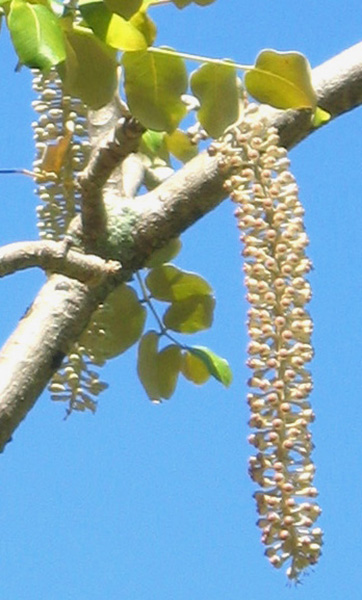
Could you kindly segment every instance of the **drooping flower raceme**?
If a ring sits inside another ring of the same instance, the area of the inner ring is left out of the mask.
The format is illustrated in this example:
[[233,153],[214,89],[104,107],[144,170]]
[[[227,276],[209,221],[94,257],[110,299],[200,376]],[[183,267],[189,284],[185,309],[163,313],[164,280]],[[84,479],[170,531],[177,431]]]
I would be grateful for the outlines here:
[[248,105],[242,121],[213,147],[221,154],[220,169],[231,174],[226,183],[231,199],[238,205],[235,211],[243,245],[245,281],[249,306],[247,326],[250,338],[247,363],[252,372],[249,382],[250,390],[247,397],[251,412],[250,425],[253,431],[248,439],[257,452],[250,460],[249,473],[259,488],[255,495],[263,543],[267,546],[266,554],[271,564],[278,568],[288,561],[287,576],[296,581],[304,569],[316,563],[321,553],[322,531],[314,524],[321,511],[315,500],[317,491],[313,484],[315,468],[311,460],[312,443],[309,428],[314,416],[308,397],[312,389],[311,375],[305,366],[313,357],[311,338],[313,324],[306,307],[311,297],[311,287],[306,277],[312,266],[305,252],[308,242],[303,223],[304,210],[299,201],[297,184],[290,171],[286,150],[280,147],[277,131],[258,118],[256,105]]
[[51,69],[47,75],[34,71],[33,76],[33,89],[37,94],[37,98],[32,104],[39,118],[32,124],[36,151],[36,157],[33,164],[33,171],[39,175],[36,191],[41,203],[37,208],[40,238],[56,240],[63,238],[70,222],[80,209],[80,195],[77,183],[77,176],[86,166],[90,152],[87,129],[87,120],[86,107],[78,98],[74,98],[64,93],[61,81],[55,70]]
[[[64,238],[71,221],[80,210],[81,200],[77,177],[87,164],[90,152],[87,129],[87,111],[83,102],[64,93],[62,83],[54,68],[47,75],[34,70],[33,77],[33,88],[38,97],[32,104],[39,118],[32,124],[34,135],[36,154],[32,169],[36,175],[36,193],[42,203],[37,208],[39,234],[42,239],[60,240]],[[49,387],[52,399],[68,402],[67,415],[74,410],[96,410],[96,397],[106,386],[100,379],[94,368],[94,362],[82,345],[76,342],[52,378]]]

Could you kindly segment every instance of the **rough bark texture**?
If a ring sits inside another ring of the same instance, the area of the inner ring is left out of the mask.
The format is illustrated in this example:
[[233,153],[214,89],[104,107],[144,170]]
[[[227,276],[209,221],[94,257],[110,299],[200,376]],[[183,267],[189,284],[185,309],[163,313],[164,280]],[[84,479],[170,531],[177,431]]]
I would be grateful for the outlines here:
[[[204,152],[151,192],[139,198],[134,205],[140,215],[131,233],[133,242],[118,256],[123,268],[121,275],[107,283],[92,287],[60,275],[52,275],[42,289],[33,304],[3,348],[0,355],[0,450],[4,447],[16,428],[32,407],[71,346],[76,341],[98,303],[106,296],[114,282],[125,280],[130,272],[140,268],[153,250],[182,232],[197,220],[215,208],[226,196],[223,186],[223,181],[217,166],[217,159]],[[358,44],[317,68],[313,72],[313,79],[321,107],[329,111],[334,118],[362,104],[362,44]],[[289,148],[297,144],[312,132],[309,115],[292,111],[284,113],[265,107],[265,113],[272,124],[278,127],[283,144]],[[113,187],[109,192],[117,199],[117,191]]]

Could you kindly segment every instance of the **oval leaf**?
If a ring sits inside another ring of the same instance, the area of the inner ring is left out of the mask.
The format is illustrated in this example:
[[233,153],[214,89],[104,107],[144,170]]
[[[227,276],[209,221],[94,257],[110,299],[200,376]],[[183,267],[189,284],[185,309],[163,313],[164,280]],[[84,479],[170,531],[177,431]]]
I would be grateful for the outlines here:
[[79,27],[66,32],[67,57],[65,62],[58,69],[65,88],[69,94],[81,98],[88,107],[96,109],[100,108],[111,101],[118,86],[116,53],[97,38],[91,30]]
[[191,87],[193,94],[197,97],[200,102],[201,107],[198,111],[198,119],[203,127],[211,137],[217,138],[224,132],[225,128],[235,122],[239,115],[239,98],[236,71],[235,67],[219,64],[209,64],[203,65],[191,74]]
[[157,354],[159,337],[155,331],[149,331],[141,338],[138,349],[138,355],[137,370],[140,381],[150,399],[155,402],[159,402],[161,398],[158,379],[157,358]]
[[227,361],[217,355],[208,348],[201,346],[193,346],[191,347],[187,347],[187,351],[191,353],[200,359],[204,364],[208,370],[211,375],[227,387],[231,384],[232,380],[232,373],[229,365]]
[[102,363],[106,360],[114,357],[124,352],[130,347],[137,342],[141,335],[144,327],[147,311],[139,301],[136,293],[131,287],[124,284],[120,286],[110,293],[104,304],[94,312],[89,328],[82,335],[80,339],[80,344],[84,346],[90,355],[94,356],[96,361]]
[[203,361],[199,357],[194,354],[190,353],[189,351],[185,351],[182,355],[181,371],[186,378],[197,385],[201,385],[205,383],[210,377],[210,372]]
[[177,126],[186,113],[186,108],[181,99],[187,88],[187,74],[184,62],[181,58],[175,55],[167,55],[148,52],[125,52],[122,58],[122,63],[124,68],[125,90],[128,104],[132,113],[145,127],[158,131],[165,131],[172,132]]
[[311,71],[309,63],[305,56],[297,52],[279,52],[272,50],[264,50],[258,56],[254,68],[247,72],[244,79],[247,91],[260,102],[268,104],[276,108],[285,109],[297,109],[308,108],[313,110],[316,106],[317,98],[311,82]]
[[177,302],[192,296],[207,296],[212,294],[213,290],[206,280],[197,274],[190,272],[184,271],[172,265],[168,264],[152,269],[146,277],[145,282],[149,290],[153,297],[159,300],[173,302]]
[[164,348],[157,356],[157,370],[159,391],[162,398],[169,399],[172,395],[175,389],[181,366],[181,351],[178,345],[173,344]]
[[215,301],[213,297],[209,295],[193,295],[182,300],[175,302],[168,308],[163,317],[163,322],[166,328],[183,333],[193,333],[210,328],[213,321],[213,313],[215,305]]
[[56,65],[65,59],[65,48],[62,31],[58,20],[52,12],[45,6],[41,4],[34,4],[28,3],[22,0],[12,0],[11,7],[8,18],[8,25],[14,46],[21,63],[32,68],[37,68],[41,70],[47,70]]

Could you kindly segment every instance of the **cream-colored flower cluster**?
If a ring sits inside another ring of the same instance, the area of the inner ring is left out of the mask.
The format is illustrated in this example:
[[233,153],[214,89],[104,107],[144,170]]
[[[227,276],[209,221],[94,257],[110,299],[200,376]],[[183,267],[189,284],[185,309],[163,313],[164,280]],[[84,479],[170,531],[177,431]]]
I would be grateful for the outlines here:
[[226,185],[232,199],[237,205],[236,214],[243,244],[245,282],[250,308],[248,312],[248,330],[250,338],[247,363],[252,371],[248,401],[251,412],[250,425],[254,431],[248,439],[258,452],[250,460],[250,475],[260,488],[255,494],[263,543],[267,546],[266,554],[271,564],[278,568],[290,561],[287,575],[296,581],[304,569],[316,563],[321,553],[322,531],[314,524],[321,511],[315,500],[317,491],[313,484],[315,469],[310,457],[313,446],[308,425],[315,419],[308,397],[312,389],[311,375],[305,366],[313,357],[311,341],[312,321],[305,307],[311,297],[310,283],[305,278],[312,266],[305,252],[308,240],[303,223],[304,210],[299,201],[297,184],[290,171],[286,150],[280,147],[277,133],[258,117],[256,105],[250,105],[246,110],[243,121],[226,135],[216,148],[221,154],[220,168],[225,172],[231,172]]
[[[88,141],[86,108],[80,100],[63,94],[62,83],[54,69],[45,75],[34,71],[33,86],[39,97],[33,103],[33,108],[39,115],[38,119],[33,125],[36,153],[33,169],[38,176],[36,192],[42,203],[37,209],[40,238],[58,240],[63,238],[71,221],[80,209],[80,196],[77,184],[77,175],[87,164],[90,152],[90,146]],[[67,415],[74,410],[96,410],[96,397],[107,385],[100,380],[96,371],[92,367],[92,359],[81,345],[76,343],[63,361],[62,365],[54,375],[49,385],[52,400],[68,402]]]
[[97,373],[91,368],[92,362],[83,348],[77,342],[69,354],[65,359],[61,367],[54,375],[49,386],[52,400],[57,401],[64,401],[68,403],[67,415],[68,415],[74,410],[82,411],[89,410],[95,413],[96,407],[96,397],[108,386],[100,380]]
[[84,168],[88,161],[90,149],[88,139],[85,107],[79,99],[71,97],[63,93],[62,84],[55,70],[53,69],[45,75],[35,71],[33,75],[33,87],[39,98],[32,103],[33,108],[38,114],[38,120],[33,123],[33,128],[36,151],[36,156],[33,165],[34,172],[39,174],[36,192],[42,203],[37,209],[40,235],[43,239],[61,239],[72,219],[79,210],[80,199],[77,184],[77,174]]

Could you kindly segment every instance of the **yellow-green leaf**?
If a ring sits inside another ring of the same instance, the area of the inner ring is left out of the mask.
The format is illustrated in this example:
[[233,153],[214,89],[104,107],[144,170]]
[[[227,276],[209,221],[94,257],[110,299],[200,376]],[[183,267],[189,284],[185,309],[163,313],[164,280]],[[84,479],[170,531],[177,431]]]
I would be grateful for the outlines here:
[[282,109],[315,109],[317,100],[311,81],[311,69],[308,61],[303,54],[296,52],[279,52],[272,50],[264,50],[257,57],[255,67],[245,74],[245,85],[249,93],[260,102],[269,104],[274,107]]
[[198,154],[198,148],[196,144],[192,142],[190,138],[186,133],[179,129],[177,129],[170,134],[165,134],[165,141],[168,149],[170,153],[174,155],[177,159],[185,163]]
[[150,268],[154,268],[160,266],[169,261],[173,259],[179,252],[182,246],[181,242],[179,238],[175,238],[169,241],[164,247],[157,250],[153,253],[146,263],[146,267]]
[[141,32],[130,22],[119,16],[120,15],[113,14],[109,24],[105,41],[110,46],[125,51],[135,51],[147,48],[147,44],[145,39]]
[[227,361],[217,355],[208,348],[201,346],[194,346],[186,348],[187,350],[202,361],[208,370],[211,375],[227,387],[231,384],[232,380],[232,373],[229,365]]
[[314,112],[312,119],[312,123],[315,128],[319,127],[329,121],[331,117],[331,114],[327,111],[317,106]]
[[95,357],[95,360],[101,363],[124,352],[135,343],[141,337],[145,322],[146,316],[146,310],[139,301],[136,293],[130,286],[123,284],[110,293],[105,302],[101,307],[96,310],[92,317],[90,325],[80,338],[80,344],[86,348],[89,354]]
[[204,128],[210,136],[215,138],[220,136],[227,127],[237,120],[239,113],[239,98],[236,73],[236,67],[219,64],[208,63],[203,65],[191,74],[191,87],[193,94],[197,97],[200,102],[200,108],[198,111],[198,119]]
[[195,273],[181,270],[173,265],[167,264],[155,268],[150,271],[146,277],[145,282],[152,296],[159,300],[173,302],[177,302],[192,296],[207,296],[212,294],[213,290],[206,280]]
[[159,337],[157,333],[153,331],[148,331],[141,339],[138,348],[138,353],[137,370],[140,381],[150,399],[155,402],[159,402],[161,398],[158,376],[157,360],[158,354],[158,345]]
[[41,70],[47,70],[56,65],[65,59],[65,49],[62,31],[58,20],[52,12],[45,5],[28,3],[23,0],[12,0],[10,10],[8,17],[8,25],[14,46],[21,63],[32,68],[37,68]]
[[165,132],[155,131],[147,129],[142,136],[140,145],[139,150],[141,153],[145,154],[150,158],[152,163],[155,163],[159,159],[169,164],[170,160],[169,154],[166,143],[165,138]]
[[203,361],[198,357],[194,354],[190,353],[189,351],[185,351],[182,355],[181,371],[186,378],[191,381],[197,385],[201,385],[205,383],[210,377],[210,372]]
[[136,26],[117,14],[112,13],[107,7],[102,0],[81,0],[79,6],[82,16],[97,36],[110,47],[126,51],[130,51],[141,50],[147,48],[147,44],[143,35]]
[[181,365],[181,351],[178,345],[172,344],[160,351],[157,357],[157,368],[159,392],[162,398],[169,399],[172,395],[175,389]]
[[158,131],[173,131],[177,126],[186,113],[186,109],[181,99],[187,88],[187,74],[184,61],[175,54],[160,54],[148,52],[124,52],[122,59],[122,63],[124,70],[124,85],[128,104],[132,113],[145,127]]
[[213,313],[215,305],[215,301],[213,297],[209,295],[193,295],[182,300],[172,303],[163,316],[163,322],[166,328],[183,333],[194,333],[211,327],[213,320]]
[[69,31],[65,32],[66,38],[67,56],[64,64],[60,65],[58,70],[63,81],[64,87],[69,94],[81,98],[88,107],[96,109],[100,108],[112,100],[118,85],[116,53],[105,45],[91,30],[80,27],[75,27]]

